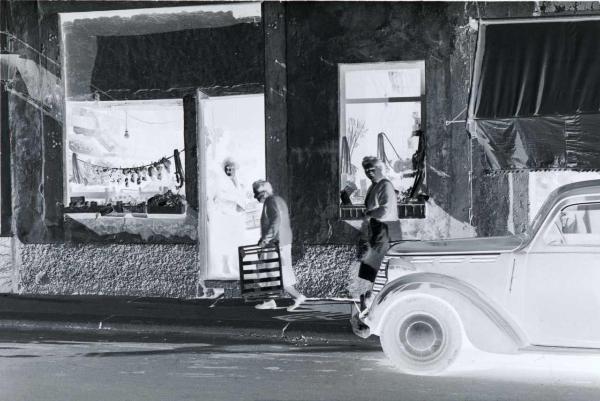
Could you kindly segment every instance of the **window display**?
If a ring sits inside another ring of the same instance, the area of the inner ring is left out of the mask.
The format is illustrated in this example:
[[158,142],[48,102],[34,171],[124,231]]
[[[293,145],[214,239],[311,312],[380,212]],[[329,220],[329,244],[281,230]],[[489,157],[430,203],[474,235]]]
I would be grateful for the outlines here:
[[340,83],[340,162],[340,197],[342,206],[363,205],[369,183],[360,166],[364,156],[375,156],[382,160],[386,167],[385,175],[391,180],[397,192],[399,204],[415,200],[424,194],[422,187],[424,183],[424,135],[421,129],[422,110],[424,99],[424,61],[364,64],[343,64],[339,65]]
[[67,196],[71,208],[91,209],[95,205],[112,205],[112,209],[92,210],[109,213],[123,213],[123,204],[133,212],[168,213],[182,213],[184,209],[185,190],[183,165],[185,154],[183,130],[183,108],[181,99],[165,100],[92,102],[67,102],[66,156]]

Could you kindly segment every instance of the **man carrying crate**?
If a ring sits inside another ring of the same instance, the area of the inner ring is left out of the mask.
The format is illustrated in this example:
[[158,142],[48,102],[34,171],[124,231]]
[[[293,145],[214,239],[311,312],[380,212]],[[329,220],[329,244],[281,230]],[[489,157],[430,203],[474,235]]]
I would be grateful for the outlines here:
[[[287,308],[288,311],[292,311],[299,307],[306,299],[295,287],[297,280],[292,267],[292,258],[291,254],[292,234],[290,223],[288,208],[283,198],[273,194],[273,189],[269,182],[263,180],[259,180],[253,183],[254,198],[264,205],[261,216],[261,237],[258,243],[259,246],[275,245],[279,247],[283,287],[294,299],[294,304]],[[272,309],[277,307],[275,300],[271,299],[256,305],[255,308],[260,309]]]

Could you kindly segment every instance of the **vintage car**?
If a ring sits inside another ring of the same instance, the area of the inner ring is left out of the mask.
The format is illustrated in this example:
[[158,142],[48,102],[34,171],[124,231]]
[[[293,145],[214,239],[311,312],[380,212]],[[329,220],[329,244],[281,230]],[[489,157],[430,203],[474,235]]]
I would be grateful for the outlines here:
[[375,296],[372,303],[359,317],[368,328],[366,334],[378,335],[385,354],[404,372],[416,374],[432,374],[441,372],[451,365],[467,341],[480,350],[496,353],[512,353],[537,350],[566,352],[581,349],[600,352],[600,179],[564,185],[551,193],[525,233],[513,236],[426,241],[405,241],[393,245],[385,258],[380,273],[387,279]]

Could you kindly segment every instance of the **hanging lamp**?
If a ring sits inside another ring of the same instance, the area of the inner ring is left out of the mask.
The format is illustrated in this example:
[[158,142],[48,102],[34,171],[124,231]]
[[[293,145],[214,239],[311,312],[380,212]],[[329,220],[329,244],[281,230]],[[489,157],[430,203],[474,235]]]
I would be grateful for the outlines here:
[[130,137],[128,130],[128,115],[126,110],[125,112],[125,122],[126,128],[125,126],[124,136],[126,139]]

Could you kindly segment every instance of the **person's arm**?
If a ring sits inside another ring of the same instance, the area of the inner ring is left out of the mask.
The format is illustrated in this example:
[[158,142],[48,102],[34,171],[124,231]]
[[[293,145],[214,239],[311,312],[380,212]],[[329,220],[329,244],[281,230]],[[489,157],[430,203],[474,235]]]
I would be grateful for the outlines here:
[[238,207],[245,211],[245,200],[243,196],[243,192],[237,187],[232,183],[224,183],[219,186],[217,194],[216,199],[223,201],[234,203]]
[[260,241],[263,245],[271,243],[273,240],[278,239],[279,233],[279,228],[281,220],[279,209],[274,198],[275,197],[270,197],[265,200],[264,206],[265,208],[265,213],[269,221],[269,225],[265,233],[262,237]]
[[378,205],[376,208],[366,211],[367,216],[373,218],[380,219],[385,216],[392,212],[396,206],[397,201],[397,197],[393,185],[389,181],[385,181],[377,190],[376,196]]

